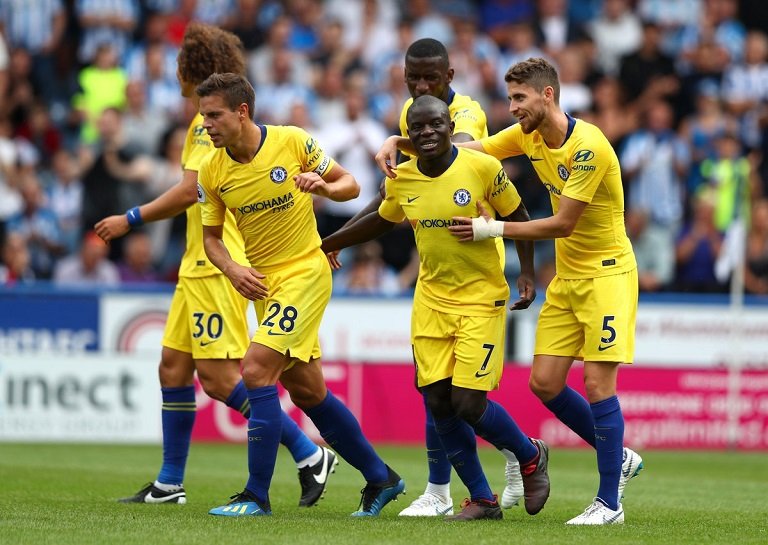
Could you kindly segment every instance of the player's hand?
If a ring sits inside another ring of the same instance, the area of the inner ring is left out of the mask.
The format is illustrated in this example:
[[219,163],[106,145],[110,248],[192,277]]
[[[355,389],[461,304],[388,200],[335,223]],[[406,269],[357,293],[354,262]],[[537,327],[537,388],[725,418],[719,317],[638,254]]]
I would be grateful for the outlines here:
[[332,251],[327,253],[327,258],[330,266],[333,271],[338,270],[342,267],[342,263],[338,258],[340,251],[336,250],[337,251]]
[[458,237],[461,242],[476,241],[481,241],[493,237],[503,237],[504,223],[491,218],[487,211],[481,202],[477,200],[477,208],[479,216],[475,218],[461,217],[452,217],[455,224],[449,227],[450,232]]
[[329,196],[330,191],[327,183],[321,176],[314,172],[305,172],[294,176],[295,187],[300,191],[304,193],[310,193],[325,197]]
[[398,150],[397,146],[398,136],[391,136],[387,138],[382,146],[375,156],[375,160],[377,165],[384,174],[388,177],[394,179],[397,175],[396,171],[397,167],[397,156]]
[[130,225],[128,224],[127,217],[124,215],[114,215],[105,218],[96,223],[94,227],[96,233],[106,244],[112,240],[123,236],[130,231]]
[[535,284],[534,280],[530,275],[522,274],[517,278],[517,286],[519,294],[519,299],[510,306],[510,310],[520,310],[527,309],[535,299],[536,295]]
[[265,278],[265,275],[250,267],[238,265],[227,272],[227,275],[234,288],[244,297],[250,300],[262,300],[269,295],[268,287],[261,281]]

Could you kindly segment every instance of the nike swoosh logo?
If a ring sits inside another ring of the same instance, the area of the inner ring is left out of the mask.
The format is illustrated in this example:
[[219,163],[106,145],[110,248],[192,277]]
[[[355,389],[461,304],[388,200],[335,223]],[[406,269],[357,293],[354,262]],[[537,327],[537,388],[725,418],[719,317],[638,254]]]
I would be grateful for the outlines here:
[[407,201],[409,203],[411,203],[421,197],[419,196],[415,196],[417,197],[408,198]]
[[535,162],[543,160],[543,158],[535,158],[531,156],[529,158],[531,162]]
[[612,344],[604,346],[602,345],[598,346],[598,350],[602,352],[603,351],[615,346],[615,343]]
[[219,339],[212,339],[214,340],[206,341],[202,341],[200,342],[200,346],[203,347],[211,344],[217,341]]
[[247,431],[249,432],[258,430],[263,428],[263,426],[257,426],[259,427],[248,428]]
[[628,478],[631,471],[631,467],[627,467],[627,469],[626,470],[622,469],[622,475],[626,478],[627,476]]
[[223,193],[231,189],[231,186],[227,186],[229,187],[222,187],[220,190],[221,193]]
[[271,330],[270,329],[267,333],[268,335],[273,336],[281,336],[285,335],[285,333],[279,332],[274,332]]
[[475,373],[475,377],[477,378],[481,378],[490,374],[490,372],[482,373],[482,375],[479,371]]
[[319,474],[313,474],[313,477],[318,484],[321,484],[325,482],[327,478],[328,468],[327,460],[328,458],[328,451],[323,449],[323,456],[321,470]]
[[145,496],[144,501],[146,503],[163,503],[168,502],[170,498],[178,497],[183,495],[182,491],[177,492],[166,496],[158,497],[153,496],[151,491]]

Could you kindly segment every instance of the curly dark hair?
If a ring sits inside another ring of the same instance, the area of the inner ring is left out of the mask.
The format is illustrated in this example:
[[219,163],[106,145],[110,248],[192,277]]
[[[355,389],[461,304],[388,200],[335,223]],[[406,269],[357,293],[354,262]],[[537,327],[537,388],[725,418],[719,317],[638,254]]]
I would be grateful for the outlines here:
[[209,76],[214,73],[234,73],[245,75],[246,70],[244,50],[241,40],[235,35],[216,27],[196,22],[188,24],[185,32],[177,60],[179,72],[184,81],[196,85],[200,84]]

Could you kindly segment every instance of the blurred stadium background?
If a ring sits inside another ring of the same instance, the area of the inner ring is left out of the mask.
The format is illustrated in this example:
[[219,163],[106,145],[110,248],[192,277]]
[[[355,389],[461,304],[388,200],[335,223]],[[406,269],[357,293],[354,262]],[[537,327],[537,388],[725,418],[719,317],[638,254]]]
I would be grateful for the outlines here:
[[[619,375],[628,445],[639,448],[768,450],[768,13],[762,0],[359,0],[0,0],[0,241],[0,441],[160,443],[160,399],[156,371],[163,325],[184,241],[183,219],[150,225],[103,250],[89,231],[95,222],[160,194],[180,179],[179,155],[191,109],[179,95],[175,74],[176,47],[189,20],[200,20],[230,29],[241,37],[248,54],[249,74],[257,90],[257,119],[266,123],[303,125],[364,184],[362,197],[348,207],[317,203],[318,226],[325,233],[366,203],[380,181],[371,157],[386,134],[397,132],[397,119],[407,93],[402,76],[403,50],[415,39],[429,35],[447,43],[455,74],[453,88],[482,102],[492,134],[510,123],[502,75],[515,61],[542,54],[557,63],[563,82],[561,101],[565,110],[600,126],[614,145],[624,168],[628,229],[638,256],[642,293],[638,318],[636,364]],[[347,253],[322,330],[326,376],[331,388],[353,408],[371,440],[381,443],[420,443],[423,431],[420,397],[414,395],[408,327],[413,266],[411,229],[401,229],[380,241]],[[526,389],[537,308],[510,316],[508,362],[502,387],[496,394],[528,432],[557,445],[578,445],[578,439],[552,418]],[[245,437],[242,419],[200,393],[195,440],[240,441]],[[504,162],[533,216],[549,215],[548,197],[525,158]],[[552,271],[552,245],[537,246],[539,301]],[[515,253],[511,250],[507,275],[516,277]],[[285,395],[285,407],[312,432]]]

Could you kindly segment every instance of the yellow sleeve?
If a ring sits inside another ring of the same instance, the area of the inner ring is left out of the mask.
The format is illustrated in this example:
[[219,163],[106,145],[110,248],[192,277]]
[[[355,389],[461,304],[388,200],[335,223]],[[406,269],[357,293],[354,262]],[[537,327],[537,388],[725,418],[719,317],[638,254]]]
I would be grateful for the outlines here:
[[485,180],[489,180],[486,190],[486,197],[493,208],[498,212],[500,216],[505,217],[514,212],[519,206],[521,202],[521,198],[516,188],[508,177],[502,166],[498,161],[494,161],[495,165],[491,165],[491,169],[496,169],[495,175],[490,168]]
[[297,147],[298,156],[302,166],[302,172],[315,172],[321,177],[332,169],[335,163],[331,157],[326,155],[319,143],[308,133],[304,130],[297,127],[293,127],[295,136],[293,140]]
[[470,101],[465,108],[461,108],[453,115],[452,120],[455,124],[453,134],[464,133],[469,135],[475,140],[479,140],[487,136],[487,121],[485,113],[476,101]]
[[493,135],[479,140],[483,147],[484,152],[500,160],[506,158],[525,154],[522,143],[523,134],[519,124],[515,124]]
[[400,223],[405,219],[405,215],[399,203],[396,193],[397,193],[396,189],[395,180],[390,179],[386,179],[385,186],[386,196],[385,198],[379,207],[378,212],[382,218],[393,223]]
[[210,226],[223,225],[226,211],[226,207],[215,188],[214,182],[215,178],[211,164],[210,157],[207,157],[200,165],[198,172],[198,201],[201,207],[202,223],[205,226]]

